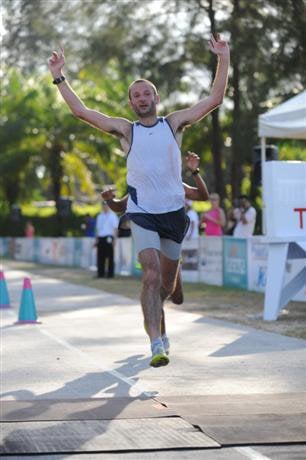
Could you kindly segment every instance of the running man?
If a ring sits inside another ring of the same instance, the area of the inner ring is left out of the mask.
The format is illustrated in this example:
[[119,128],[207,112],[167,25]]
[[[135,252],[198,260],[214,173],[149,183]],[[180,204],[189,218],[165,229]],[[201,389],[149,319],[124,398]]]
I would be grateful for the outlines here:
[[[181,156],[180,147],[184,128],[199,121],[222,103],[227,83],[230,56],[228,43],[212,36],[209,42],[209,49],[218,57],[218,64],[214,81],[209,95],[189,108],[173,112],[165,117],[157,117],[157,104],[161,101],[154,83],[144,79],[138,79],[131,84],[128,92],[130,105],[139,119],[135,123],[120,117],[112,117],[86,107],[70,86],[62,72],[65,62],[63,48],[58,54],[55,50],[49,60],[49,67],[53,80],[71,111],[75,116],[106,133],[114,135],[119,139],[121,146],[127,157],[127,180],[129,196],[127,206],[127,211],[131,220],[132,235],[143,271],[141,303],[151,342],[152,357],[150,365],[157,367],[169,364],[169,359],[165,352],[161,331],[162,301],[173,292],[179,264],[181,246],[186,230],[187,221],[184,206],[185,195],[181,175]],[[161,296],[161,278],[163,283]]]
[[[209,195],[206,184],[200,174],[199,166],[200,162],[200,157],[193,152],[188,151],[185,160],[186,166],[191,172],[197,187],[193,187],[183,182],[183,186],[185,191],[185,198],[194,201],[208,201]],[[120,199],[116,199],[115,191],[111,188],[104,190],[101,194],[102,198],[110,208],[113,211],[119,213],[125,213],[127,207],[128,195],[126,195]],[[177,274],[172,294],[167,298],[176,304],[183,304],[183,293],[180,269],[179,267]],[[169,353],[170,344],[166,332],[165,315],[164,308],[162,312],[161,331],[165,350],[167,355]],[[161,296],[165,290],[163,287],[163,278],[161,282],[162,289]],[[145,323],[145,330],[147,331],[147,327]]]

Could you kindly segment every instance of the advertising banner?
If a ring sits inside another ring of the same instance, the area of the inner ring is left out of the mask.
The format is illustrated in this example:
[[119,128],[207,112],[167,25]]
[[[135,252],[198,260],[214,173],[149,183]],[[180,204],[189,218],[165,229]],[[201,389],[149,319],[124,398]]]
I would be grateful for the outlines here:
[[248,289],[254,291],[264,292],[266,287],[267,275],[268,255],[269,245],[262,242],[256,241],[256,237],[249,239],[248,244]]
[[16,238],[15,241],[15,245],[14,258],[15,260],[30,261],[34,261],[34,238]]
[[74,238],[40,238],[40,262],[48,264],[63,265],[73,266],[74,260]]
[[242,239],[230,237],[223,237],[223,282],[225,286],[238,287],[238,288],[247,289],[248,287],[247,264],[247,239]]
[[199,281],[203,282],[208,284],[221,286],[223,283],[223,237],[209,237],[201,236],[199,239]]
[[0,237],[0,256],[3,257],[8,257],[10,255],[9,252],[9,244],[10,238],[6,237],[2,237],[1,239]]
[[182,277],[183,281],[195,282],[199,281],[199,241],[198,237],[193,239],[183,241],[181,257],[182,259]]
[[[83,268],[89,268],[92,270],[96,270],[96,262],[97,254],[96,256],[95,238],[93,237],[82,237],[81,239],[80,237],[81,245],[81,251],[79,247],[77,250],[80,250],[80,255],[78,256],[79,260],[79,266]],[[75,256],[75,260],[77,259]]]
[[122,238],[117,238],[116,242],[115,251],[115,270],[116,274],[128,276],[132,274],[132,237],[124,237]]

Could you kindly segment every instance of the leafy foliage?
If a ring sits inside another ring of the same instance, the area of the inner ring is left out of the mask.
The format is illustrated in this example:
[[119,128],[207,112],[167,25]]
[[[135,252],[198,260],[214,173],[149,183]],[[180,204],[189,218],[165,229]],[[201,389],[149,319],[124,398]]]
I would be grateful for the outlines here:
[[[206,46],[211,31],[223,32],[231,41],[232,67],[226,99],[217,116],[220,123],[218,134],[220,162],[218,171],[213,163],[212,140],[216,133],[216,127],[209,117],[186,131],[182,150],[195,150],[201,157],[201,165],[210,190],[216,190],[224,181],[227,200],[242,191],[250,193],[252,181],[252,149],[257,143],[257,116],[302,90],[306,83],[306,5],[304,0],[253,0],[156,0],[149,2],[138,0],[97,0],[85,1],[4,0],[4,25],[6,32],[4,38],[1,125],[0,141],[2,146],[0,161],[1,174],[0,197],[5,204],[2,208],[3,212],[17,203],[30,201],[33,197],[59,200],[60,196],[71,196],[80,201],[100,199],[97,193],[106,184],[114,183],[122,195],[125,191],[125,162],[116,139],[102,134],[73,118],[46,76],[47,58],[53,48],[64,45],[67,58],[66,72],[76,92],[87,105],[110,115],[133,118],[127,103],[127,88],[130,82],[141,75],[156,82],[161,94],[161,112],[168,112],[190,104],[209,93],[215,63]],[[280,159],[305,159],[305,143],[294,141],[279,141]],[[192,182],[185,174],[184,179]]]

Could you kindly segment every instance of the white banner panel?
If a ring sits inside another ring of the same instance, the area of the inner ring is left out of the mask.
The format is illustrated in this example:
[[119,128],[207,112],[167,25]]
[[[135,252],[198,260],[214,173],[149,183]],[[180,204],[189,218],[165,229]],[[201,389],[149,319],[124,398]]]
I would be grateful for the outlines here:
[[96,269],[96,250],[95,243],[96,239],[93,237],[82,237],[81,239],[80,237],[81,243],[81,250],[79,258],[79,266],[86,268]]
[[34,238],[16,238],[15,241],[15,248],[14,257],[16,260],[29,261],[34,261]]
[[267,236],[272,237],[288,237],[292,240],[295,237],[306,237],[306,162],[296,161],[271,161],[263,163],[264,187],[264,199],[266,210],[266,226]]
[[191,282],[195,282],[199,281],[199,269],[198,271],[199,263],[199,255],[198,238],[194,238],[196,239],[184,240],[182,246],[182,277],[183,281]]
[[269,246],[268,244],[256,241],[256,237],[249,239],[248,244],[248,289],[253,291],[257,291],[264,292],[265,290],[267,278],[267,272],[268,254]]
[[199,239],[199,281],[201,281],[208,284],[221,286],[223,283],[223,237],[209,237],[201,236]]
[[40,259],[39,259],[41,263],[74,266],[74,238],[40,238]]
[[132,237],[122,237],[116,239],[115,252],[115,270],[116,274],[124,275],[126,276],[132,274]]

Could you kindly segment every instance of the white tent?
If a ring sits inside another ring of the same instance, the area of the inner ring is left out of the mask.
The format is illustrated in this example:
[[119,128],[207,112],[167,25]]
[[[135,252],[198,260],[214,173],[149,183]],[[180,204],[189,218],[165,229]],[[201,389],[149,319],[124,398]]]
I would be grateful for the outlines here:
[[[266,137],[275,138],[306,139],[306,91],[304,91],[266,113],[259,116],[259,123],[258,132],[261,139],[261,161],[262,169],[266,158]],[[263,202],[263,215],[262,224],[263,234],[265,234],[266,224],[266,214],[265,205]],[[263,193],[265,188],[263,170],[262,172],[262,181]]]
[[306,139],[306,91],[304,91],[266,113],[259,116],[259,137]]

